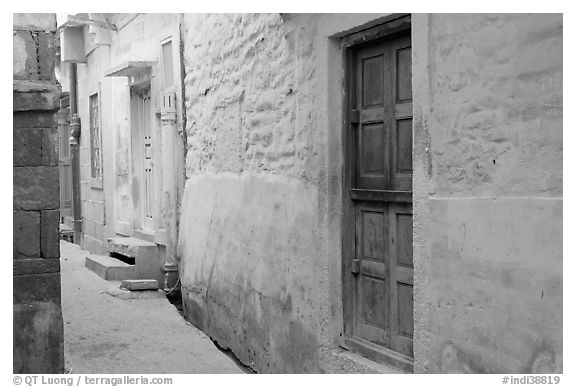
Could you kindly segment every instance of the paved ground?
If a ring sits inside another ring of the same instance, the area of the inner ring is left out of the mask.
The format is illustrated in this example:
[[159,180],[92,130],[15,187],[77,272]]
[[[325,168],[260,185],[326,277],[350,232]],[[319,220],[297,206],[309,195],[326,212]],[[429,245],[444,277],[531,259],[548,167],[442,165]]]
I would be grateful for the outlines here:
[[62,288],[62,302],[65,336],[65,355],[66,369],[73,373],[240,373],[244,371],[228,357],[218,350],[207,336],[184,320],[173,305],[165,297],[152,299],[122,299],[106,293],[113,286],[119,286],[118,282],[105,281],[84,267],[86,252],[73,244],[61,240]]

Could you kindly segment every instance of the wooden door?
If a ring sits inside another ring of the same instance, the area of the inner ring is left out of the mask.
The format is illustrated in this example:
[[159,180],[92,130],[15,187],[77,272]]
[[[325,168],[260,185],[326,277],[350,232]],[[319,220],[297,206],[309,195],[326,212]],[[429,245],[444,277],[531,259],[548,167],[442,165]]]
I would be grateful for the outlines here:
[[348,291],[346,303],[351,310],[347,331],[349,335],[385,347],[409,357],[413,357],[413,275],[412,252],[412,119],[411,54],[411,40],[408,32],[399,37],[389,38],[376,44],[366,45],[351,50],[350,61],[350,105],[348,133],[349,144],[347,153],[350,174],[347,189],[348,207],[347,230],[354,235],[344,236],[350,238],[349,261],[344,266],[348,271]]
[[139,216],[138,227],[149,232],[154,232],[153,210],[154,206],[154,153],[152,137],[152,111],[150,89],[149,83],[146,87],[136,88],[132,89],[133,113],[133,137],[134,151],[133,149],[135,183],[138,187],[138,194],[136,198],[137,205],[136,205]]
[[59,161],[60,198],[60,212],[61,222],[63,222],[65,217],[72,217],[72,189],[71,166],[71,157],[69,144],[70,132],[70,128],[69,124],[70,118],[69,108],[67,106],[62,108],[58,112],[58,129],[59,147],[58,151]]

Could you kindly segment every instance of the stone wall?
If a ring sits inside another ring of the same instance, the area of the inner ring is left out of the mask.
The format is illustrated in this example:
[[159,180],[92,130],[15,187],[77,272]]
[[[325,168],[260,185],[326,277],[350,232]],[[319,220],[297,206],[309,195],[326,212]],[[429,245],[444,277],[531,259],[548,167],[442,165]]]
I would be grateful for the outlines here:
[[13,242],[13,373],[60,373],[64,371],[63,345],[63,327],[60,297],[59,226],[59,194],[57,112],[59,106],[60,88],[54,77],[55,50],[53,45],[56,26],[56,16],[51,14],[14,14],[13,54]]
[[417,372],[489,372],[505,373],[562,372],[562,15],[414,15],[413,28],[415,123],[414,165],[415,359]]

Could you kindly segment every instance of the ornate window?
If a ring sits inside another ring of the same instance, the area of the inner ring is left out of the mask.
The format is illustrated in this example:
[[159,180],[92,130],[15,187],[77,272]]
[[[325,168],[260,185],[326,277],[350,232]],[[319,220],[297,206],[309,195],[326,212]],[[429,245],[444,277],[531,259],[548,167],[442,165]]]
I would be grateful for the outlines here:
[[102,179],[102,138],[101,134],[100,117],[99,96],[97,92],[89,97],[90,133],[91,164],[91,177],[94,179]]

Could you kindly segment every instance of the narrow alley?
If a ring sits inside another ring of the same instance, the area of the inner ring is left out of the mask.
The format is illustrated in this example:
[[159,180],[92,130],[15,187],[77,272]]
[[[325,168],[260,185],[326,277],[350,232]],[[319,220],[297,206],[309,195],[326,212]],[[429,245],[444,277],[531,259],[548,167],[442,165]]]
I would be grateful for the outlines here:
[[398,374],[562,374],[564,346],[563,139],[563,13],[391,13],[384,2],[375,13],[14,13],[13,20],[13,368],[14,374],[147,374],[243,373],[272,374],[393,373]]
[[74,374],[110,373],[243,373],[242,369],[216,347],[206,335],[185,321],[176,308],[163,296],[134,299],[120,297],[119,282],[113,281],[106,281],[84,267],[87,251],[81,249],[76,245],[61,240],[62,302],[64,323],[66,371]]

